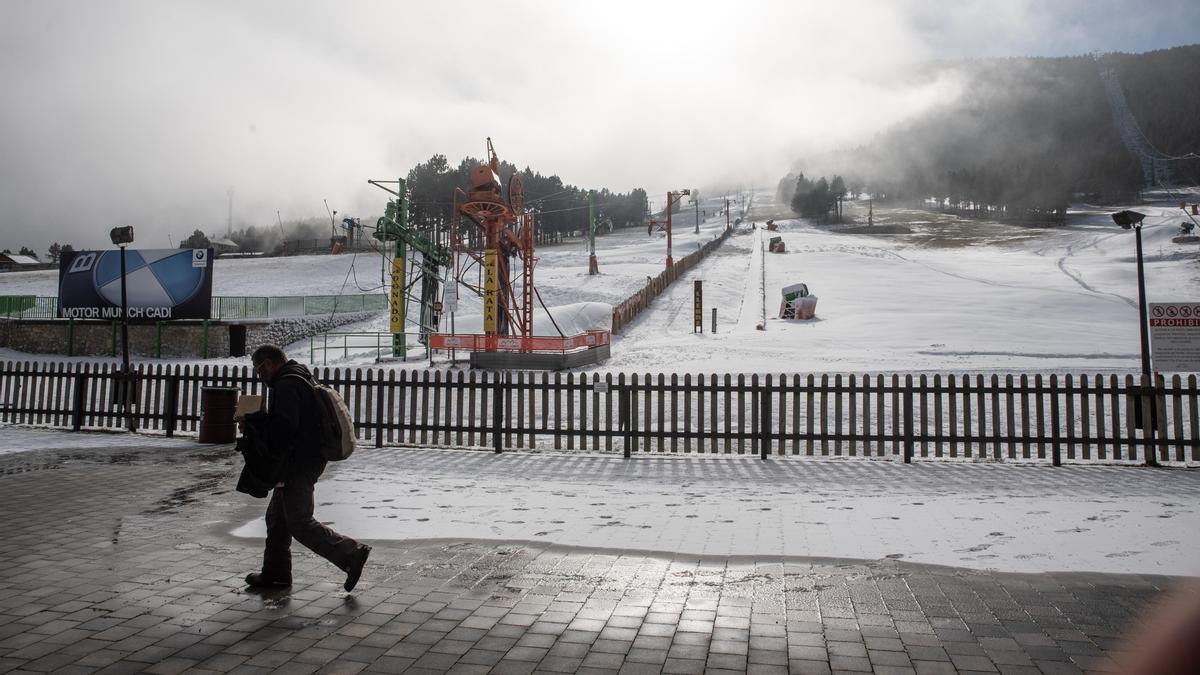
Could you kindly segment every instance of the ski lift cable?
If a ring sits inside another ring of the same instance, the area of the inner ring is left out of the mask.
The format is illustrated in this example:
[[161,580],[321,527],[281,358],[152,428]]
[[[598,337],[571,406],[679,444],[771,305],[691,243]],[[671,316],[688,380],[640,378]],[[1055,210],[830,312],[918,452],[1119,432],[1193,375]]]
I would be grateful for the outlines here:
[[552,314],[542,299],[538,290],[535,285],[534,292],[536,297],[543,308],[546,312],[552,324],[558,332],[561,337],[565,337],[565,335],[555,320]]

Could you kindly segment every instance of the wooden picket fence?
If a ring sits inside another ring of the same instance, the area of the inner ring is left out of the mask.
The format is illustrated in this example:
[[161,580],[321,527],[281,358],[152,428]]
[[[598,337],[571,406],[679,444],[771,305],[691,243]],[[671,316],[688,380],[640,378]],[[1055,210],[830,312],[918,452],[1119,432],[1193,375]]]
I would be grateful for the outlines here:
[[[314,368],[315,377],[340,391],[356,420],[356,437],[376,445],[513,448],[635,453],[703,453],[875,458],[1027,462],[1099,462],[1192,465],[1200,463],[1200,411],[1196,376],[1159,378],[1153,388],[1131,376],[953,375],[616,375]],[[131,414],[126,416],[118,395],[119,365],[10,362],[0,363],[0,423],[80,429],[122,428],[131,421],[138,430],[196,434],[201,416],[201,390],[208,386],[235,386],[250,394],[262,390],[247,366],[157,365],[137,368]]]
[[726,228],[720,235],[705,243],[698,249],[684,256],[655,277],[648,279],[646,285],[613,308],[611,331],[616,333],[629,324],[677,279],[698,264],[730,238],[735,230]]

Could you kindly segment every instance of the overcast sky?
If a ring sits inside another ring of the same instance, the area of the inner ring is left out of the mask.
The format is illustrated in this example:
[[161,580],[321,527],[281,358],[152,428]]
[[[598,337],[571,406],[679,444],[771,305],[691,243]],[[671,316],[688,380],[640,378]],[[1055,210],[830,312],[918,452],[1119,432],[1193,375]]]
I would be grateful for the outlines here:
[[806,150],[862,141],[878,130],[959,93],[953,77],[919,80],[895,76],[907,66],[931,60],[994,56],[1083,54],[1092,51],[1143,51],[1195,42],[1200,3],[1190,0],[874,0],[746,2],[310,2],[65,2],[0,0],[0,248],[34,247],[41,254],[51,241],[72,242],[77,248],[105,246],[111,226],[133,224],[141,248],[165,247],[196,228],[223,234],[231,188],[236,226],[324,215],[323,199],[342,214],[375,217],[387,195],[366,185],[367,178],[394,178],[434,154],[482,156],[489,135],[502,159],[560,175],[567,183],[622,191],[641,186],[652,192],[725,183],[773,185]]

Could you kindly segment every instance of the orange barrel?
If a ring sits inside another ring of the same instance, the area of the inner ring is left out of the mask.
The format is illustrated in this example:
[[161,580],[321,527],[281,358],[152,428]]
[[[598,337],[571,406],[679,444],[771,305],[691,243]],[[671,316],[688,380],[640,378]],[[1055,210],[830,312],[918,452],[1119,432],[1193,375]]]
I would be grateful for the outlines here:
[[240,389],[233,387],[203,387],[201,391],[201,418],[199,428],[199,443],[227,444],[236,442],[237,426],[233,418]]

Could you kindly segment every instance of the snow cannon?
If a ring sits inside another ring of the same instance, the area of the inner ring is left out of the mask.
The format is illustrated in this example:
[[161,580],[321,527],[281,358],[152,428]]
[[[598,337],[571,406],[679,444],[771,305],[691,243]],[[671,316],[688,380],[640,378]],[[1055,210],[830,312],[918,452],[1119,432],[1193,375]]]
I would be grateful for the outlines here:
[[817,296],[811,295],[806,284],[801,283],[783,287],[782,292],[782,300],[779,313],[779,318],[786,319],[808,320],[814,318],[817,301]]

